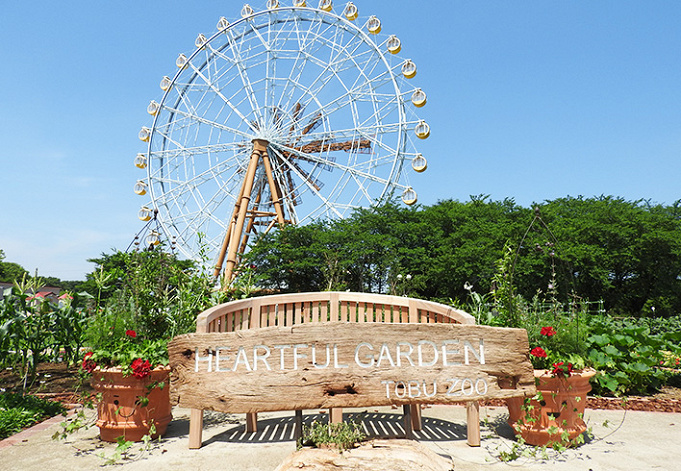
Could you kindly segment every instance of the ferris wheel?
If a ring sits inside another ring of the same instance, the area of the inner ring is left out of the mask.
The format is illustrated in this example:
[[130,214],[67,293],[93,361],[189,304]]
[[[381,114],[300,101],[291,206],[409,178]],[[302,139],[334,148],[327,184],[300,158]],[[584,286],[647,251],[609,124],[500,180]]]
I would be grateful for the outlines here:
[[147,110],[154,118],[151,126],[143,126],[138,137],[147,144],[146,151],[137,155],[134,165],[146,171],[146,178],[138,179],[134,192],[151,197],[138,214],[143,222],[157,216],[164,233],[186,257],[197,258],[201,251],[216,259],[216,275],[227,258],[225,271],[230,274],[246,248],[251,234],[262,234],[282,224],[302,224],[319,219],[345,217],[358,207],[368,207],[399,195],[405,204],[414,204],[418,196],[407,180],[407,166],[420,173],[426,169],[426,159],[417,152],[414,143],[430,136],[429,124],[415,116],[415,111],[426,104],[426,92],[408,83],[418,72],[414,61],[399,57],[401,42],[397,36],[381,34],[381,22],[375,15],[359,21],[358,8],[351,2],[338,6],[331,1],[268,0],[260,11],[246,4],[233,22],[222,16],[213,35],[198,34],[193,51],[177,56],[175,73],[161,78],[161,101],[151,100]]

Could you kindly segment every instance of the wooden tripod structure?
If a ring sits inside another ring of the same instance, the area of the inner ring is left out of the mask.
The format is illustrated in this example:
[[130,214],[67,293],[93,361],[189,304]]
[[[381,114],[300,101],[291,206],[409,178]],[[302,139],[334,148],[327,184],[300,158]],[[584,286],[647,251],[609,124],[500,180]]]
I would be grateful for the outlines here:
[[[250,233],[253,229],[256,217],[269,216],[275,217],[268,227],[267,231],[276,224],[282,226],[287,222],[284,215],[284,209],[282,203],[282,194],[278,184],[274,177],[270,158],[267,153],[268,141],[260,139],[253,139],[253,151],[251,155],[244,180],[219,254],[214,273],[214,278],[218,279],[224,263],[225,267],[224,275],[226,282],[223,286],[225,290],[235,275],[234,270],[238,263],[240,255],[244,253]],[[261,212],[257,210],[262,194],[262,190],[257,193],[254,207],[249,210],[257,170],[261,161],[266,175],[275,211],[273,214]]]
[[[265,233],[276,225],[280,227],[291,222],[285,215],[283,201],[283,195],[279,180],[275,178],[272,164],[272,160],[267,151],[270,142],[263,139],[254,139],[252,152],[242,186],[215,266],[214,279],[219,277],[224,263],[225,268],[223,289],[226,289],[235,276],[235,269],[246,249],[250,233],[254,230],[256,219],[267,217],[273,218],[267,227]],[[371,149],[371,140],[363,139],[358,141],[332,142],[315,141],[299,146],[293,144],[292,148],[304,154],[313,154],[321,152],[336,151],[354,152],[364,150]],[[252,206],[251,200],[258,170],[261,160],[272,199],[271,203],[274,208],[274,212],[259,211],[263,191],[261,187],[257,192]],[[302,136],[308,134],[319,121],[321,117],[318,113],[302,132]],[[307,177],[309,184],[319,191],[319,186],[300,168],[296,166],[297,171]],[[293,184],[289,175],[288,184],[288,194],[293,194]],[[283,155],[289,158],[293,156],[290,151],[282,151]],[[301,108],[298,104],[295,113],[296,118]],[[301,155],[297,156],[305,161],[307,159]],[[286,180],[282,184],[287,185]]]

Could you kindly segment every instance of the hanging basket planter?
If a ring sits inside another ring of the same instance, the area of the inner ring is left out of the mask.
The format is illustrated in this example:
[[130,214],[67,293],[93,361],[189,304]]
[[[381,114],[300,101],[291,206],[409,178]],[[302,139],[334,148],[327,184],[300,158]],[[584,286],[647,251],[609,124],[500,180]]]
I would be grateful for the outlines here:
[[163,435],[172,419],[170,398],[169,367],[157,367],[147,376],[141,379],[131,375],[125,376],[120,368],[95,369],[92,378],[92,386],[100,398],[97,405],[98,417],[96,424],[100,430],[100,437],[103,441],[116,442],[119,437],[123,437],[128,441],[141,441],[144,436],[149,434],[153,424],[155,430],[151,434],[152,439]]
[[528,444],[538,446],[552,446],[556,444],[566,445],[571,443],[587,429],[586,424],[583,419],[587,394],[591,390],[590,379],[597,373],[593,370],[574,371],[569,377],[554,377],[549,370],[534,370],[537,394],[533,399],[513,398],[506,399],[509,412],[508,422],[517,434]]

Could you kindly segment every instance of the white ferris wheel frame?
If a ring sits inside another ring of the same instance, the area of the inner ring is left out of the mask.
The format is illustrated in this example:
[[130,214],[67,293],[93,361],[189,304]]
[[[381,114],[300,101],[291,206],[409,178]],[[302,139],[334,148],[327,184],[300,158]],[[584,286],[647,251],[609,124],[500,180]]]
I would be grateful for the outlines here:
[[280,200],[286,214],[286,223],[300,224],[328,217],[345,217],[356,208],[385,202],[401,190],[404,203],[413,204],[417,198],[403,170],[405,160],[410,159],[415,170],[425,170],[425,159],[416,152],[412,137],[425,138],[430,132],[426,122],[417,118],[410,105],[423,106],[426,96],[420,89],[404,85],[416,73],[413,61],[399,59],[399,42],[371,31],[373,16],[361,25],[345,15],[312,7],[280,6],[248,14],[226,27],[224,17],[211,37],[198,36],[194,52],[177,57],[178,72],[162,80],[163,97],[159,103],[152,101],[148,111],[154,116],[151,128],[143,128],[139,138],[149,143],[143,158],[148,177],[136,185],[137,194],[150,193],[151,201],[140,210],[140,220],[155,211],[166,237],[173,239],[183,254],[196,260],[202,250],[213,257],[230,231],[230,215],[237,204],[255,140],[265,141],[272,171],[257,170],[247,198],[252,221],[247,231],[265,232],[274,226],[274,201]]

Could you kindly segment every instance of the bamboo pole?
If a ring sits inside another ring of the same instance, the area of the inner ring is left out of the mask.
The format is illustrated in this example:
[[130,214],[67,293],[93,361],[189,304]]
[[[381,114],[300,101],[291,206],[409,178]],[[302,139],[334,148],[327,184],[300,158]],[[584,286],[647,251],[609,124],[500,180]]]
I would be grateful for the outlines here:
[[[225,267],[225,279],[227,283],[232,280],[233,272],[237,262],[237,253],[241,240],[253,186],[256,172],[260,159],[266,152],[268,142],[260,139],[255,139],[253,142],[254,146],[253,150],[240,195],[239,208],[238,214],[234,225],[233,236],[230,236]],[[228,286],[224,283],[223,290]]]

